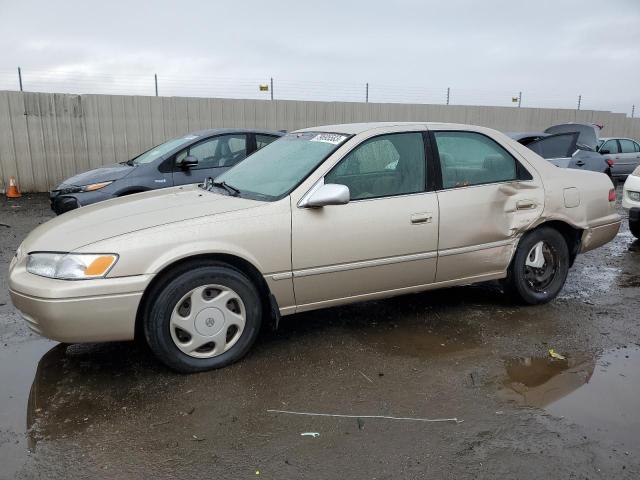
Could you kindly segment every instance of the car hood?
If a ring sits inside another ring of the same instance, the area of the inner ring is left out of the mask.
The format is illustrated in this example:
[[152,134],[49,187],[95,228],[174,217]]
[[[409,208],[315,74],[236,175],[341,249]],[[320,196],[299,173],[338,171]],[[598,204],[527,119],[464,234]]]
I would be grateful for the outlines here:
[[97,183],[117,180],[126,176],[135,170],[137,167],[124,164],[113,164],[83,172],[67,179],[60,185],[56,189],[56,190],[63,186],[82,186]]
[[109,200],[67,212],[39,226],[28,235],[21,247],[21,253],[27,253],[37,251],[50,251],[69,252],[88,244],[161,225],[250,208],[264,205],[264,202],[229,196],[202,190],[196,185],[156,190]]

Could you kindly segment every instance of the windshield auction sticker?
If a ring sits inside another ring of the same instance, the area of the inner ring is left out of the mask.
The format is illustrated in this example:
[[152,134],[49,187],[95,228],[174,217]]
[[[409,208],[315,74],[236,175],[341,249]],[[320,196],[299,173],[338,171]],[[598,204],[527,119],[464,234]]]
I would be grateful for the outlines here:
[[319,133],[309,140],[311,141],[322,142],[337,145],[343,141],[347,137],[344,135],[328,133]]

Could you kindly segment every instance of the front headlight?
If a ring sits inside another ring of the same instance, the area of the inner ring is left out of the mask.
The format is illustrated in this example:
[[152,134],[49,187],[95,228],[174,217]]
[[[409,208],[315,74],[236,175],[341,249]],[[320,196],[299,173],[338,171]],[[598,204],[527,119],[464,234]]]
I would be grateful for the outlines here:
[[103,182],[85,185],[80,187],[82,192],[86,192],[98,190],[103,188],[107,186],[112,183],[114,182],[112,181],[105,181],[107,182]]
[[30,253],[27,259],[27,271],[33,274],[45,277],[58,279],[71,280],[102,278],[107,274],[116,263],[118,256],[114,254],[83,254],[61,253]]

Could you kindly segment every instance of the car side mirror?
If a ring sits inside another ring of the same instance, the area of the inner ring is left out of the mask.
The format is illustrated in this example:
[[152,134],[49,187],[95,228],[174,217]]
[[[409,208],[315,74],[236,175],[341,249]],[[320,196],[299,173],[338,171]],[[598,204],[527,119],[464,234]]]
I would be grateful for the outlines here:
[[609,154],[611,153],[610,150],[606,149],[602,150],[600,150],[599,153],[603,155]]
[[331,205],[343,205],[349,203],[350,199],[350,192],[347,186],[339,184],[324,184],[309,196],[301,206],[307,208],[318,208]]
[[198,158],[194,156],[187,156],[180,162],[179,166],[183,169],[189,169],[194,167],[198,165]]

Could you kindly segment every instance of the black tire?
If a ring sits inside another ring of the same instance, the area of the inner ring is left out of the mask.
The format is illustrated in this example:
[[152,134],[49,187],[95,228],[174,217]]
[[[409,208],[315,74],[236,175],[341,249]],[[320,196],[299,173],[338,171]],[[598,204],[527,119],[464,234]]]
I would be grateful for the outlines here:
[[[184,373],[193,373],[227,366],[241,359],[250,349],[258,336],[262,321],[262,303],[257,288],[242,272],[230,266],[214,262],[183,265],[164,281],[159,283],[149,294],[149,307],[144,319],[144,334],[149,347],[160,361],[173,370]],[[183,296],[195,288],[211,284],[216,284],[230,288],[239,294],[246,311],[246,321],[244,329],[236,343],[227,351],[216,356],[208,358],[195,358],[184,353],[177,347],[172,338],[169,323],[173,309]]]
[[[520,241],[514,256],[509,267],[507,277],[505,281],[505,289],[517,302],[530,305],[544,304],[554,299],[559,293],[563,287],[568,273],[570,260],[568,247],[565,238],[555,229],[548,227],[541,227],[526,234]],[[526,265],[527,258],[532,249],[543,240],[549,254],[554,256],[555,268],[548,280],[549,283],[542,286],[536,287],[528,280],[527,275],[531,275],[531,268]]]
[[634,220],[630,218],[629,219],[629,228],[633,236],[640,239],[640,220],[636,219]]

